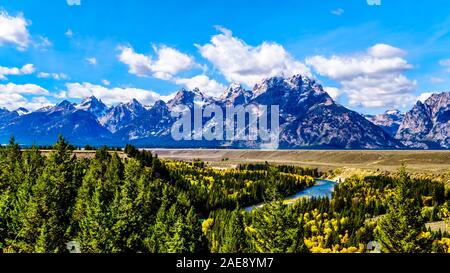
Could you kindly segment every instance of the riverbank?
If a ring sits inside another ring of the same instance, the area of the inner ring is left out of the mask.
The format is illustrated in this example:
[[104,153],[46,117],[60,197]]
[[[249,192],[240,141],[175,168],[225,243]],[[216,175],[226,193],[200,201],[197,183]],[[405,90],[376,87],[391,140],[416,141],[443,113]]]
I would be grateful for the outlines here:
[[[303,199],[308,198],[323,198],[327,197],[331,199],[334,189],[337,184],[335,181],[319,179],[316,179],[316,185],[302,190],[295,194],[287,197],[283,200],[285,204],[290,205],[294,204]],[[247,207],[244,210],[251,213],[252,210],[261,208],[264,206],[264,202],[259,204]]]

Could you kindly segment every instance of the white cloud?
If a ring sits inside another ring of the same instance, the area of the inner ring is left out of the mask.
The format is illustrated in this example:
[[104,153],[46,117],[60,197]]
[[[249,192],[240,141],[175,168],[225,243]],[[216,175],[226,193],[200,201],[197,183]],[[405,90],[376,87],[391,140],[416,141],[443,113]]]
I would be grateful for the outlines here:
[[343,10],[345,9],[339,8],[334,10],[333,10],[330,12],[334,15],[339,16],[343,15],[345,11]]
[[[366,54],[355,55],[351,56],[337,56],[335,55],[330,58],[322,56],[317,56],[311,57],[306,60],[307,64],[312,66],[320,74],[336,80],[349,79],[362,76],[377,76],[400,72],[412,68],[412,65],[402,58],[398,56],[393,56],[394,50],[376,45],[368,50]],[[397,51],[397,53],[401,53],[401,51]]]
[[360,106],[372,108],[380,108],[384,107],[395,108],[405,108],[416,102],[416,96],[413,94],[417,86],[417,82],[411,80],[400,74],[390,74],[382,77],[371,77],[363,76],[342,82],[343,88],[347,95],[351,106]]
[[129,66],[129,73],[142,77],[146,77],[151,76],[159,79],[168,80],[172,79],[178,72],[189,70],[197,65],[192,57],[177,50],[163,45],[159,47],[153,45],[153,49],[156,54],[157,59],[153,61],[152,56],[147,56],[143,54],[136,53],[133,48],[125,46],[119,46],[120,53],[118,57],[120,61]]
[[33,84],[28,84],[18,85],[13,83],[10,83],[6,84],[0,84],[0,94],[4,95],[5,94],[21,94],[40,95],[49,95],[49,91],[37,85]]
[[94,57],[90,57],[85,59],[90,65],[96,65],[97,63],[97,59]]
[[108,86],[111,84],[110,81],[106,80],[107,79],[102,79],[102,81],[101,81],[103,85]]
[[67,91],[61,91],[55,94],[51,94],[53,95],[53,97],[60,99],[67,99]]
[[69,78],[66,74],[62,73],[53,73],[42,72],[38,73],[38,78],[43,78],[47,79],[51,78],[55,80],[68,80]]
[[69,28],[65,33],[66,36],[69,37],[73,37],[74,34],[72,30]]
[[431,77],[430,80],[433,84],[437,84],[445,82],[445,79],[437,77]]
[[[4,85],[0,83],[0,107],[6,108],[10,110],[14,110],[20,107],[24,107],[30,110],[35,110],[42,107],[47,106],[51,104],[45,96],[51,95],[46,89],[34,84],[28,84],[18,85],[13,83],[9,83]],[[24,95],[31,96],[33,97],[30,99],[25,98]]]
[[199,88],[200,91],[207,95],[217,97],[223,94],[223,93],[226,88],[226,87],[215,80],[209,78],[208,76],[204,75],[197,75],[197,76],[190,78],[182,78],[174,80],[177,84],[181,84],[185,85],[188,89],[193,90],[191,89]]
[[68,98],[79,98],[81,99],[92,95],[100,99],[105,103],[111,105],[136,99],[142,103],[149,105],[160,99],[160,95],[154,92],[153,91],[135,88],[109,88],[102,86],[89,83],[66,83],[67,91],[65,94]]
[[420,94],[417,99],[417,100],[422,102],[423,103],[435,93],[432,92],[425,92],[421,94]]
[[24,18],[22,14],[20,14],[15,17],[10,15],[4,10],[0,10],[0,46],[7,44],[11,44],[16,45],[19,50],[25,50],[28,46],[30,42],[30,35],[28,31],[27,27],[30,23]]
[[252,87],[264,78],[276,76],[291,76],[295,74],[301,74],[307,76],[311,76],[310,70],[301,62],[294,59],[281,45],[271,42],[265,42],[255,47],[248,45],[242,40],[233,36],[231,31],[222,27],[216,27],[222,33],[212,36],[210,43],[201,46],[196,45],[200,51],[201,55],[212,63],[225,77],[230,82],[235,82],[242,83],[250,87]]
[[333,100],[337,100],[341,95],[341,91],[338,88],[334,87],[330,87],[326,86],[322,88],[333,98]]
[[10,68],[8,67],[4,67],[0,66],[0,80],[6,80],[8,75],[26,75],[33,74],[35,71],[36,70],[33,64],[27,64],[20,68],[14,67]]
[[81,0],[66,0],[67,4],[70,6],[75,6],[73,5],[80,6],[81,4]]
[[404,51],[398,48],[385,44],[377,44],[372,47],[368,49],[368,54],[371,56],[378,58],[390,58],[403,57],[407,54]]
[[52,105],[50,101],[45,97],[34,97],[29,100],[22,96],[22,95],[15,93],[4,93],[6,94],[2,94],[2,100],[0,100],[0,107],[3,107],[9,110],[15,110],[19,108],[19,107],[23,107],[29,110],[33,111],[46,106]]
[[160,99],[161,100],[167,103],[168,102],[174,98],[177,94],[179,92],[175,92],[173,93],[165,96],[161,96]]
[[417,82],[407,78],[403,73],[413,67],[404,59],[405,53],[403,50],[384,44],[378,44],[368,49],[366,53],[346,56],[333,56],[329,58],[322,56],[314,56],[306,59],[306,63],[311,66],[321,75],[337,81],[342,85],[341,90],[347,94],[350,106],[376,107],[406,107],[415,101],[415,97],[413,94],[417,86]]
[[43,36],[38,36],[38,37],[37,41],[34,42],[34,46],[39,49],[44,50],[45,50],[53,45],[52,44],[50,40],[47,37]]

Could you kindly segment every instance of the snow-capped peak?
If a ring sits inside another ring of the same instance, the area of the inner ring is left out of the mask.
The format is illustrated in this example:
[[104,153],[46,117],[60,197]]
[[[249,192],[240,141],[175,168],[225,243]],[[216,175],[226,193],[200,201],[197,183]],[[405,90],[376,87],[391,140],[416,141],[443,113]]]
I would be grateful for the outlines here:
[[387,110],[385,113],[385,114],[390,115],[400,115],[401,113],[399,110],[395,109],[390,109],[392,110]]
[[77,104],[67,101],[66,99],[58,104],[52,109],[57,110],[71,110],[76,109]]
[[30,113],[30,111],[25,108],[21,107],[16,110],[14,111],[20,116],[26,115]]
[[76,106],[76,109],[81,110],[83,110],[91,113],[95,115],[97,118],[103,116],[106,112],[108,108],[107,107],[102,101],[97,99],[95,96],[91,96],[84,99],[80,104]]

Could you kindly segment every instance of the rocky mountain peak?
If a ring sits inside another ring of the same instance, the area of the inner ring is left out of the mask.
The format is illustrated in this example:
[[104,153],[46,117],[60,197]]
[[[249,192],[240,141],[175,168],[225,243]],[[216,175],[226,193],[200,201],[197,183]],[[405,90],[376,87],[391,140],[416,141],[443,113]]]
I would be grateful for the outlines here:
[[21,107],[17,109],[13,112],[15,112],[20,116],[25,115],[30,113],[31,112],[27,109],[23,107]]
[[406,145],[417,148],[450,148],[450,92],[445,92],[438,94],[434,94],[423,103],[418,101],[411,111],[406,114],[400,127],[396,135],[396,139],[401,139]]
[[165,101],[159,100],[149,109],[149,112],[152,114],[156,113],[160,114],[165,113],[169,113],[169,109]]
[[380,127],[390,135],[393,137],[395,136],[403,120],[404,116],[399,110],[395,109],[385,111],[383,114],[373,115],[366,115],[365,117],[371,122],[376,125]]
[[230,86],[219,99],[227,104],[239,105],[243,104],[247,104],[252,96],[253,95],[251,91],[244,89],[242,85],[238,83],[234,83],[230,85]]
[[212,101],[212,98],[208,97],[207,97],[197,88],[196,88],[192,90],[188,90],[184,88],[183,88],[179,91],[178,91],[174,98],[170,100],[167,104],[167,106],[171,109],[176,106],[180,105],[184,105],[190,108],[193,107],[194,103],[203,103],[207,101]]
[[429,98],[425,101],[426,108],[428,108],[430,112],[429,113],[433,119],[434,119],[446,112],[450,111],[450,92],[445,92],[437,94],[439,93],[434,94]]
[[58,103],[55,107],[51,108],[51,110],[56,111],[70,111],[75,110],[77,105],[74,103],[70,102],[67,100],[63,100],[62,102]]
[[83,110],[91,113],[95,115],[97,118],[103,116],[106,112],[108,108],[102,101],[98,99],[94,96],[91,96],[84,99],[83,100],[76,108],[79,110]]
[[264,105],[284,105],[285,112],[288,112],[293,114],[300,115],[315,105],[321,104],[332,105],[334,103],[330,96],[325,92],[321,86],[314,81],[300,75],[295,75],[286,79],[280,77],[276,77],[264,80],[261,84],[255,86],[253,98],[258,103]]
[[[12,134],[22,138],[26,142],[38,138],[48,140],[55,138],[58,133],[68,134],[81,143],[87,144],[83,141],[107,138],[117,145],[130,142],[137,143],[141,146],[150,145],[175,145],[180,146],[193,144],[185,143],[174,143],[170,136],[171,126],[176,120],[170,113],[174,106],[185,105],[191,108],[195,105],[206,105],[217,102],[221,107],[230,103],[248,105],[248,104],[277,105],[280,110],[280,148],[346,148],[357,149],[404,148],[404,143],[407,147],[426,148],[450,148],[450,126],[449,93],[435,94],[423,103],[419,102],[405,116],[397,110],[389,110],[382,114],[365,117],[334,102],[317,81],[301,75],[295,75],[289,78],[277,77],[268,78],[255,85],[253,91],[247,90],[238,84],[232,84],[219,99],[206,96],[197,88],[193,90],[181,89],[170,102],[158,101],[152,106],[144,106],[136,99],[107,108],[102,101],[93,96],[85,99],[78,105],[65,101],[51,107],[46,107],[22,116],[17,112],[0,109],[0,138],[7,138]],[[202,142],[194,144],[199,147],[205,147],[210,145],[246,148],[258,148],[262,143],[257,141],[248,142]],[[27,139],[32,135],[34,139]]]
[[145,108],[137,99],[133,98],[131,101],[125,104],[124,103],[124,108],[125,107],[132,112],[136,112],[136,113],[147,110]]

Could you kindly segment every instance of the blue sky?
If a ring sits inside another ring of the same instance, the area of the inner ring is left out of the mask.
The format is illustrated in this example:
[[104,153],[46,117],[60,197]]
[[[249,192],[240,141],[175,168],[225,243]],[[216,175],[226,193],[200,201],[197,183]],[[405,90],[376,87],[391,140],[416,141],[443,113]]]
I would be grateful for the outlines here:
[[450,2],[443,0],[381,0],[381,5],[369,5],[366,0],[282,1],[218,1],[198,0],[194,1],[94,0],[2,0],[0,6],[0,94],[3,98],[0,106],[12,109],[23,106],[33,109],[65,99],[78,102],[82,97],[93,94],[110,104],[137,98],[147,104],[170,95],[183,87],[193,88],[197,86],[205,93],[218,96],[231,82],[238,82],[249,88],[266,77],[299,73],[316,78],[338,102],[352,109],[365,113],[378,113],[390,108],[409,109],[417,100],[426,98],[429,92],[449,91],[450,80]]

